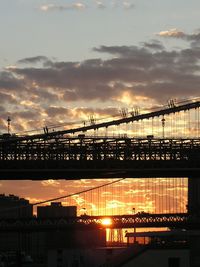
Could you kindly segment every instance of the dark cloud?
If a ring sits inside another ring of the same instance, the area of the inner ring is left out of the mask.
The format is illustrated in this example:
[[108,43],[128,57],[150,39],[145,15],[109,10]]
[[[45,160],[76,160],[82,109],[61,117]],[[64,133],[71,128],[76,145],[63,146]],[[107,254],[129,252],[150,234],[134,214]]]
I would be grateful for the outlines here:
[[88,100],[98,100],[105,101],[111,99],[117,92],[114,88],[105,84],[97,84],[99,83],[92,85],[89,84],[85,86],[85,89],[80,87],[81,86],[76,87],[76,89],[72,90],[65,90],[64,92],[63,99],[67,101],[71,101]]
[[185,38],[188,40],[195,41],[200,41],[200,32],[192,34],[185,34]]
[[32,92],[33,96],[31,99],[34,101],[35,98],[37,101],[38,102],[47,103],[45,102],[50,103],[59,101],[59,96],[55,93],[50,90],[51,89],[45,88],[33,88],[33,90],[29,90]]
[[[0,113],[5,112],[5,108],[2,106],[0,106]],[[1,97],[1,96],[0,95],[0,97]]]
[[47,57],[43,56],[38,56],[34,57],[31,57],[22,59],[17,62],[17,63],[22,64],[35,64],[43,62],[47,62],[49,61]]
[[146,42],[142,43],[145,48],[153,50],[164,50],[164,47],[162,43],[157,40],[153,40],[150,42]]
[[35,109],[31,110],[26,110],[18,112],[16,112],[13,114],[13,118],[19,119],[32,120],[33,120],[33,121],[37,119],[38,115],[38,114],[37,110],[33,110]]
[[[159,101],[162,95],[162,99],[175,91],[179,94],[190,95],[192,90],[194,94],[198,94],[197,86],[199,82],[199,70],[200,48],[190,48],[177,51],[166,51],[160,42],[153,41],[150,43],[144,43],[143,47],[129,46],[102,46],[93,50],[103,53],[108,53],[115,56],[107,60],[97,59],[93,59],[80,62],[56,62],[48,61],[48,64],[40,68],[14,68],[11,73],[23,78],[26,84],[36,84],[40,89],[36,89],[38,95],[44,95],[47,99],[52,97],[52,101],[58,99],[57,94],[61,93],[61,98],[66,101],[91,100],[112,100],[121,94],[126,90],[131,92],[134,96],[137,91],[137,95],[144,94]],[[156,94],[158,90],[161,90],[162,94]],[[49,93],[48,88],[51,88],[51,93]]]
[[133,57],[137,54],[141,54],[142,55],[148,53],[148,52],[145,48],[141,47],[133,46],[104,46],[104,45],[97,48],[93,48],[94,51],[103,53],[107,53],[112,55],[116,55],[124,58],[125,57]]
[[61,116],[66,117],[64,116],[69,115],[71,114],[71,110],[63,107],[50,106],[50,108],[49,106],[46,110],[46,114],[47,112],[48,116],[53,117],[57,116]]
[[19,89],[24,87],[24,81],[22,79],[18,79],[17,77],[13,75],[12,70],[4,71],[0,72],[0,89],[12,90],[12,89],[14,90]]
[[[5,111],[9,108],[10,112],[19,120],[26,121],[26,125],[22,123],[21,128],[25,128],[32,123],[33,120],[37,120],[35,127],[40,125],[42,121],[46,123],[52,121],[60,121],[75,120],[91,114],[97,114],[97,117],[116,113],[113,107],[117,107],[120,103],[129,105],[138,104],[139,97],[151,100],[155,103],[167,102],[170,97],[183,98],[187,98],[195,96],[199,96],[200,72],[200,46],[191,46],[186,49],[172,50],[167,50],[160,41],[152,40],[137,46],[102,46],[93,49],[97,52],[110,55],[105,59],[99,58],[76,62],[54,61],[42,56],[23,59],[18,62],[23,63],[27,63],[31,66],[10,68],[5,71],[0,72],[0,97],[3,109],[0,112],[0,119],[6,116]],[[79,102],[84,103],[84,108],[78,108]],[[38,67],[32,65],[38,62],[42,64]],[[73,108],[70,107],[73,101]],[[95,108],[90,108],[93,104]],[[27,112],[29,108],[32,112]]]
[[[103,53],[108,53],[115,56],[106,60],[98,59],[92,59],[81,62],[55,62],[49,61],[44,67],[38,68],[18,68],[12,69],[11,75],[15,75],[22,78],[26,84],[34,84],[38,85],[34,92],[40,96],[48,98],[54,101],[58,100],[58,94],[61,94],[60,99],[67,101],[92,100],[112,100],[121,94],[125,91],[129,91],[134,95],[145,94],[159,101],[162,95],[162,100],[166,95],[173,94],[175,90],[180,96],[183,94],[189,96],[191,92],[198,95],[199,71],[200,48],[190,48],[177,51],[166,51],[160,42],[152,41],[153,42],[143,44],[143,47],[129,46],[102,46],[93,50]],[[158,94],[158,90],[161,90],[162,94]],[[51,87],[51,92],[48,91]]]

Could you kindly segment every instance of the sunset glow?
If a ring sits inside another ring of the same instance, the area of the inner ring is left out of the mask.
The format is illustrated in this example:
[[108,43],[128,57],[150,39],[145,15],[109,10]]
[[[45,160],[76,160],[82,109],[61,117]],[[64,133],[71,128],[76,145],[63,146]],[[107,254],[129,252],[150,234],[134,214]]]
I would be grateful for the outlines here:
[[105,226],[111,226],[112,225],[112,221],[111,218],[106,218],[102,219],[102,225]]

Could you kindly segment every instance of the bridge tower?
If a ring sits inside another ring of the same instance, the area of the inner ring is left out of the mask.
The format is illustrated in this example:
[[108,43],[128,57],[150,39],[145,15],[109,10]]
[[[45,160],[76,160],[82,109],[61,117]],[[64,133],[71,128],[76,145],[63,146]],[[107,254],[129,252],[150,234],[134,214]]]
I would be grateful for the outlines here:
[[200,178],[193,177],[189,177],[188,182],[188,212],[191,216],[200,217]]
[[[189,177],[188,182],[188,212],[190,216],[196,220],[199,220],[200,218],[200,178],[194,177]],[[199,252],[200,236],[198,235],[194,236],[191,236],[190,239],[190,266],[192,267],[196,267],[200,266],[200,257]]]

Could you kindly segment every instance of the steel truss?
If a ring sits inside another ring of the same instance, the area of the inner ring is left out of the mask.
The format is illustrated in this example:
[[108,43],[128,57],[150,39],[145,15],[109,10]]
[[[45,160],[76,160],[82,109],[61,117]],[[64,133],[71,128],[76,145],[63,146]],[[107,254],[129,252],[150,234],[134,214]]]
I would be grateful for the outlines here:
[[[22,232],[27,231],[31,232],[38,231],[63,230],[72,228],[79,229],[86,229],[111,228],[115,229],[128,228],[133,228],[156,227],[162,227],[183,228],[185,229],[199,227],[199,222],[195,219],[190,219],[187,213],[171,214],[150,214],[145,214],[126,215],[106,216],[85,216],[66,218],[58,218],[44,219],[40,218],[20,219],[8,219],[0,220],[0,232],[18,231]],[[111,222],[110,226],[104,226],[102,221],[106,218],[110,218]]]

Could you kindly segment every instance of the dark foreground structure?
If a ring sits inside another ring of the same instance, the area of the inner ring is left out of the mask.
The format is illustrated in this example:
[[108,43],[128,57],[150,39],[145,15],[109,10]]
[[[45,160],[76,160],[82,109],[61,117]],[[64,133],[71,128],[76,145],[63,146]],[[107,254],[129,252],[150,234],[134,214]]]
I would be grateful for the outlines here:
[[[92,121],[90,125],[66,130],[49,132],[46,127],[43,134],[24,136],[5,134],[0,136],[0,179],[53,179],[108,178],[127,177],[131,178],[168,177],[188,177],[188,197],[187,214],[161,215],[156,214],[152,215],[143,214],[139,217],[130,216],[129,219],[125,216],[113,218],[113,226],[121,228],[125,225],[133,228],[149,226],[166,227],[179,230],[172,242],[162,236],[155,233],[153,238],[146,234],[150,241],[147,245],[140,246],[136,241],[140,237],[133,234],[134,244],[128,248],[118,249],[106,248],[106,232],[105,227],[99,226],[101,218],[75,217],[68,214],[63,218],[60,213],[63,209],[58,205],[58,216],[46,210],[41,217],[35,218],[29,213],[31,207],[22,211],[14,212],[10,218],[8,213],[13,210],[13,206],[3,211],[4,216],[0,222],[0,234],[1,238],[0,251],[5,254],[1,257],[9,257],[6,253],[15,251],[15,266],[23,266],[21,252],[25,251],[33,260],[32,266],[65,267],[79,267],[84,266],[91,267],[95,266],[100,267],[134,266],[149,267],[150,260],[154,262],[154,266],[179,267],[200,267],[200,261],[199,247],[200,241],[200,162],[199,113],[200,101],[191,101],[177,105],[171,103],[168,107],[145,114],[132,113],[128,116],[103,123],[96,123]],[[99,129],[130,123],[161,117],[162,137],[156,137],[150,135],[140,138],[124,136],[102,136],[90,135],[86,136],[86,132],[91,130],[96,133]],[[191,128],[190,120],[188,120],[189,130],[186,132],[194,132],[197,136],[192,138],[165,137],[165,116],[177,113],[190,111],[192,109],[198,117],[195,127]],[[184,235],[182,229],[189,234]],[[26,203],[27,208],[30,203]]]

